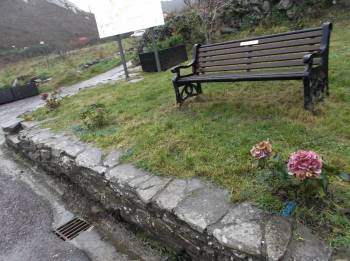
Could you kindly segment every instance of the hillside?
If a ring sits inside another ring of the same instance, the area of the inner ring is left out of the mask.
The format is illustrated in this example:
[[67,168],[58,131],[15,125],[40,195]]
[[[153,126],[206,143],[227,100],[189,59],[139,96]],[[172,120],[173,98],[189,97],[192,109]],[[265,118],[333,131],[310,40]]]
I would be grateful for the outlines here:
[[78,8],[73,4],[65,0],[0,0],[0,34],[7,37],[0,37],[0,48],[8,48],[12,46],[23,47],[40,44],[41,40],[50,45],[58,48],[73,47],[83,44],[98,37],[97,29],[93,15],[83,11]]
[[184,2],[184,0],[166,0],[168,1],[161,1],[163,10],[165,13],[170,13],[183,10],[186,6]]

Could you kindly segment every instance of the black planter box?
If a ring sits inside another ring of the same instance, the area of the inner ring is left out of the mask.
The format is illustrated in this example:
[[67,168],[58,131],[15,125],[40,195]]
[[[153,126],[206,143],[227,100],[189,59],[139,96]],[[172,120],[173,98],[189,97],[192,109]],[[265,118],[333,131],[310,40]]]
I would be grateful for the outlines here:
[[3,104],[8,103],[26,98],[38,95],[39,93],[37,86],[38,85],[34,82],[21,86],[17,86],[12,88],[9,88],[4,90],[0,90],[0,104]]
[[8,89],[6,89],[1,90],[0,88],[0,105],[3,104],[15,101],[16,100],[13,94],[12,89],[13,88],[6,88]]
[[[186,48],[183,44],[178,46],[161,50],[159,52],[159,57],[162,71],[166,71],[168,69],[172,67],[188,60],[188,58]],[[154,53],[152,52],[148,52],[150,53],[145,53],[139,54],[139,56],[142,68],[144,72],[157,72],[157,67]]]
[[17,100],[18,100],[34,96],[38,95],[39,93],[37,86],[38,85],[34,82],[21,86],[17,86],[13,88],[12,89],[14,95]]

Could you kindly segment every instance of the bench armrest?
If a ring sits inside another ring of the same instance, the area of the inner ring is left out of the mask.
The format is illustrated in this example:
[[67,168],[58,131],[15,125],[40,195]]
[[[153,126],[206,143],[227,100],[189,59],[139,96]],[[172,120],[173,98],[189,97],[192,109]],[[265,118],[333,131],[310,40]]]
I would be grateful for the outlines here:
[[314,58],[318,58],[323,56],[323,54],[322,49],[321,51],[313,52],[315,53],[308,54],[303,57],[303,59],[305,66],[305,71],[307,72],[311,72],[313,68],[314,63],[313,62]]
[[185,69],[193,67],[195,64],[195,60],[192,60],[189,64],[185,65],[181,65],[173,66],[175,67],[171,68],[171,72],[174,73],[176,73],[178,76],[179,78],[180,74],[180,69]]
[[304,64],[310,64],[310,63],[312,64],[314,58],[317,58],[322,56],[322,54],[319,50],[318,52],[313,52],[315,53],[308,54],[303,57]]

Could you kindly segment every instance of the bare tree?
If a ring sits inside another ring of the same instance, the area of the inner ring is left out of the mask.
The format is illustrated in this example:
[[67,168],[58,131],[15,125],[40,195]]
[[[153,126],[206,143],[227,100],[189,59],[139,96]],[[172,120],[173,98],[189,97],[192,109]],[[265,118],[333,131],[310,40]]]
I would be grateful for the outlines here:
[[213,32],[214,34],[217,24],[218,14],[227,6],[229,5],[230,1],[222,0],[184,0],[185,4],[197,14],[201,21],[202,29],[205,35],[206,41],[208,44],[212,40]]

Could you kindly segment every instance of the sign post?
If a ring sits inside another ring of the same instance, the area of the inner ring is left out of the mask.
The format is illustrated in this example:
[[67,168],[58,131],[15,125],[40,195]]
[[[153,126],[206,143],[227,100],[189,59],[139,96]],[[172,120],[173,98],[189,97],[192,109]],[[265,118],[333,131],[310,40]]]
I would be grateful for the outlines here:
[[128,82],[129,79],[129,75],[127,66],[125,56],[123,47],[122,42],[122,40],[119,34],[117,37],[117,38],[119,49],[120,54],[124,70],[125,74],[125,77]]
[[152,41],[154,53],[157,67],[157,71],[160,72],[161,72],[161,66],[159,56],[158,47],[156,42],[154,28],[152,27],[150,28]]

